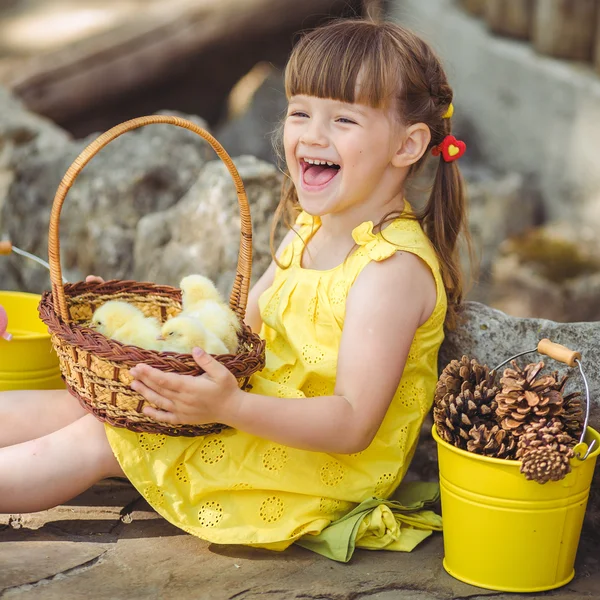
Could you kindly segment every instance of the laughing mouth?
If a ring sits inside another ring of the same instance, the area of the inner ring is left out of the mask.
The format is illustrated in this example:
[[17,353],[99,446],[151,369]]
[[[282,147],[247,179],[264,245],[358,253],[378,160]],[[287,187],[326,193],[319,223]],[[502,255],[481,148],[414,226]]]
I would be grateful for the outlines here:
[[333,180],[342,167],[336,163],[319,159],[303,158],[300,162],[302,173],[302,181],[305,187],[315,189],[324,187]]

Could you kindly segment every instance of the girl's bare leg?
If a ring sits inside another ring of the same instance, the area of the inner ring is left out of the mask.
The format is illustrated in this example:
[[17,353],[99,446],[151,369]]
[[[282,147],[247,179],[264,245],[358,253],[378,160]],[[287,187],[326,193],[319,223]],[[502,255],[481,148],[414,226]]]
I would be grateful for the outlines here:
[[106,437],[104,425],[91,415],[87,414],[61,429],[43,437],[0,449],[0,513],[12,513],[35,512],[56,506],[78,495],[100,480],[109,477],[123,477],[124,475],[111,449]]
[[72,396],[65,390],[38,390],[22,391],[16,391],[0,392],[0,448],[41,437],[62,428],[87,414],[76,398]]

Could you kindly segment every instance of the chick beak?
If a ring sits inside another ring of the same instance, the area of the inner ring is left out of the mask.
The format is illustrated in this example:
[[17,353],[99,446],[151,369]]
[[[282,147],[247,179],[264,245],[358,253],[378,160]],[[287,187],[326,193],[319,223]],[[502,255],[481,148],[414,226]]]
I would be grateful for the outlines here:
[[165,338],[161,335],[160,335],[156,337],[156,340],[165,341]]

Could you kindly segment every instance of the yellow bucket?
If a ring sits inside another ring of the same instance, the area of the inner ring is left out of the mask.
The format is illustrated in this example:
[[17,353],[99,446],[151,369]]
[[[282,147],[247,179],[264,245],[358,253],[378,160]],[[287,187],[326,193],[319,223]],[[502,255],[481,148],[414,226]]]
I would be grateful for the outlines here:
[[591,428],[587,428],[585,441],[589,446],[595,439],[596,447],[585,460],[572,459],[572,471],[563,480],[542,485],[527,479],[519,472],[521,462],[486,457],[467,452],[448,444],[438,436],[434,425],[433,434],[438,448],[445,556],[443,564],[446,571],[455,578],[475,586],[507,592],[535,592],[553,589],[567,584],[574,576],[574,564],[596,459],[600,452],[600,434]]
[[31,293],[8,291],[0,291],[0,303],[6,311],[8,318],[8,331],[13,337],[10,342],[0,338],[0,391],[22,389],[56,389],[65,387],[61,377],[58,358],[52,347],[49,334],[45,325],[38,316],[38,307],[41,297]]

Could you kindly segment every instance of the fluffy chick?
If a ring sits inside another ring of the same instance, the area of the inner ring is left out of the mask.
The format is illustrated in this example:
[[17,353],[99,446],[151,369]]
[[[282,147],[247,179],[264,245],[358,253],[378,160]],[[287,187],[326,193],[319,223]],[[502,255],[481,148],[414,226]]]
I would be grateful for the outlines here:
[[160,324],[157,319],[145,316],[141,310],[129,303],[122,301],[108,301],[94,312],[90,327],[109,338],[113,339],[127,345],[131,345],[152,350],[162,350],[162,341],[158,339],[160,335]]
[[187,316],[178,316],[170,319],[163,324],[161,331],[161,338],[163,341],[162,351],[166,351],[177,352],[183,354],[191,354],[194,347],[198,347],[210,354],[227,354],[228,350],[223,341],[208,329],[197,319]]
[[180,288],[182,292],[182,302],[184,310],[193,310],[200,301],[209,300],[223,302],[221,295],[212,281],[207,277],[197,274],[193,274],[183,278],[180,283]]
[[201,275],[191,275],[181,279],[180,286],[182,293],[182,299],[183,309],[181,315],[199,320],[205,328],[209,330],[223,342],[230,353],[235,352],[238,346],[238,333],[242,327],[236,314],[223,299],[211,280]]

